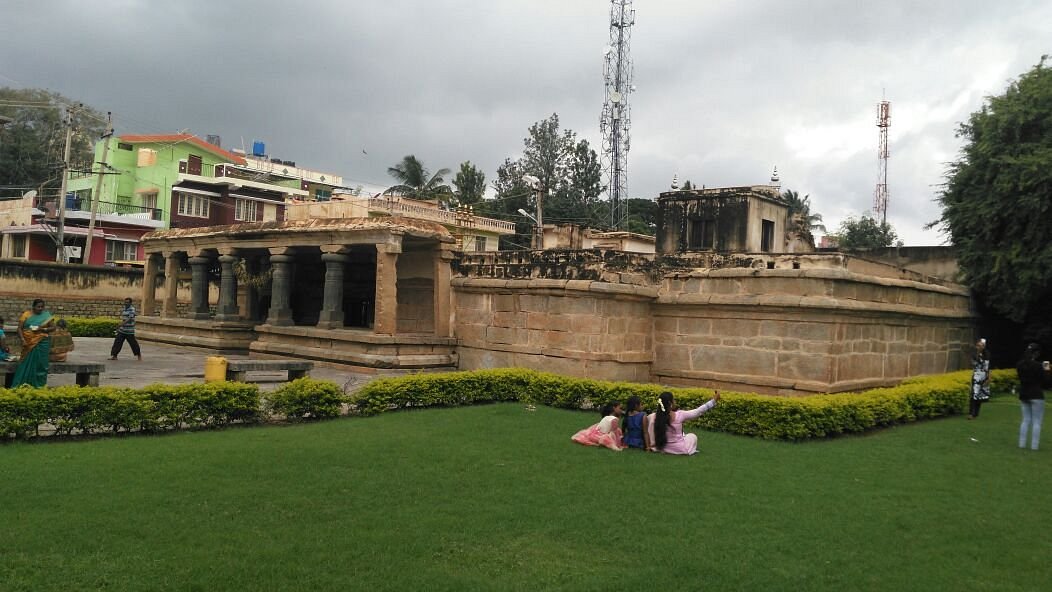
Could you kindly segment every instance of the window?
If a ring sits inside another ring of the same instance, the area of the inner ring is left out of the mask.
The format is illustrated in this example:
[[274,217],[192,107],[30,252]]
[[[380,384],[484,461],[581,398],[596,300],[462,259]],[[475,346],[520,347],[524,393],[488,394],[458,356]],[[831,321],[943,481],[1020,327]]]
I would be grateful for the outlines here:
[[235,204],[235,214],[234,219],[238,221],[257,221],[257,212],[258,202],[252,200],[240,199],[236,199]]
[[713,249],[715,242],[715,220],[711,219],[705,219],[701,220],[692,220],[691,225],[689,239],[689,247],[692,249]]
[[209,218],[209,206],[210,202],[207,196],[199,196],[183,193],[179,193],[179,199],[178,212],[180,215],[205,218]]
[[762,220],[761,233],[761,252],[768,252],[772,251],[774,244],[774,222],[769,220]]
[[119,142],[118,145],[118,149],[123,150],[129,151],[133,151],[133,145],[128,143]]
[[134,261],[137,257],[137,243],[131,242],[109,240],[106,243],[106,261]]
[[12,235],[11,257],[18,258],[26,258],[27,244],[27,235]]
[[315,195],[316,201],[330,201],[332,196],[332,190],[316,189]]
[[478,236],[475,239],[475,251],[482,252],[486,251],[486,244],[487,240],[486,237]]

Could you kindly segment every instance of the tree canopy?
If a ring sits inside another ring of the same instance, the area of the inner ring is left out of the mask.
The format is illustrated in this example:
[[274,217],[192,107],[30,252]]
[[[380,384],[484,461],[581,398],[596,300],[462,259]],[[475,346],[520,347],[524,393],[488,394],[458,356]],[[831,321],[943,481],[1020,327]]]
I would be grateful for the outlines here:
[[945,184],[937,198],[943,209],[941,217],[932,225],[940,225],[948,232],[966,282],[987,305],[1012,320],[1026,325],[1025,336],[1052,342],[1052,206],[1052,69],[1046,65],[1047,55],[1039,63],[1010,84],[1003,95],[988,97],[983,106],[958,127],[957,136],[964,140],[959,159],[949,164]]
[[[0,128],[0,197],[16,197],[31,189],[55,194],[61,182],[61,171],[65,140],[65,107],[75,102],[55,93],[38,89],[22,89],[0,88],[0,115],[11,120]],[[90,107],[79,106],[73,119],[74,133],[71,144],[71,168],[89,171],[93,160],[95,142],[102,136],[106,127],[106,117]]]
[[806,195],[801,198],[795,190],[787,190],[782,193],[782,197],[788,206],[787,214],[788,230],[797,232],[813,237],[813,230],[819,230],[825,232],[826,228],[822,222],[822,215],[811,211],[810,196]]
[[440,169],[433,174],[413,155],[407,155],[397,164],[388,168],[388,173],[399,182],[386,191],[416,199],[441,201],[448,200],[452,195],[452,191],[449,186],[444,183],[444,177],[450,173],[450,169],[444,168]]
[[486,186],[485,181],[485,174],[469,161],[462,162],[459,169],[452,182],[455,188],[455,194],[458,205],[473,205],[479,203],[483,198]]
[[886,222],[879,222],[868,214],[857,218],[849,217],[842,222],[837,232],[832,235],[840,249],[868,249],[889,247],[896,243],[897,235],[892,226]]
[[596,153],[585,140],[578,140],[574,131],[560,128],[558,114],[553,115],[530,126],[521,157],[514,160],[509,158],[497,169],[497,179],[492,183],[497,197],[483,204],[487,213],[500,217],[517,219],[517,236],[504,241],[511,247],[528,245],[533,222],[517,213],[520,208],[532,214],[536,208],[536,194],[522,180],[523,175],[531,175],[539,179],[543,194],[543,217],[545,223],[572,223],[595,227],[602,227],[609,211],[598,198],[602,192],[601,167]]

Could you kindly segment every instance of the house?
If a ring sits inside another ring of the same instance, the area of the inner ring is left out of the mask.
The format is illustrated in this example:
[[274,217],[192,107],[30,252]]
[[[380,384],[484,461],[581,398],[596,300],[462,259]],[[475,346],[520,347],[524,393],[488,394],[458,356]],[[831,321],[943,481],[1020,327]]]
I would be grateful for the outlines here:
[[[124,260],[141,260],[143,255],[139,240],[147,232],[162,228],[187,228],[284,219],[285,200],[296,199],[327,200],[342,183],[341,177],[296,166],[294,162],[267,157],[263,142],[254,143],[252,155],[222,149],[218,137],[210,136],[211,142],[186,133],[161,135],[125,135],[101,140],[95,147],[95,164],[91,172],[73,173],[68,183],[65,212],[66,244],[71,247],[69,262],[83,262],[81,257],[92,209],[97,213],[90,264],[101,264]],[[25,257],[54,259],[54,228],[60,204],[52,200],[38,200],[39,220],[30,224],[28,230],[5,230],[5,233],[29,232],[33,241],[25,251]],[[16,252],[21,243],[12,240],[12,252]],[[49,243],[52,256],[46,257]]]

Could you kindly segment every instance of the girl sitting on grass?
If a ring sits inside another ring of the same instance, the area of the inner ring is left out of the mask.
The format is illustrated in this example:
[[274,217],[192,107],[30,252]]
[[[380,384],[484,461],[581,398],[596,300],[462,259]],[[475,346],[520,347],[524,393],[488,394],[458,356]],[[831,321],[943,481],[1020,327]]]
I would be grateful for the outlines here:
[[622,432],[620,426],[620,417],[622,413],[620,402],[614,402],[602,405],[601,412],[602,418],[600,422],[578,432],[571,437],[573,441],[586,446],[603,446],[616,451],[622,451]]
[[681,455],[694,455],[697,451],[697,435],[692,433],[684,434],[682,427],[684,422],[694,419],[712,409],[720,399],[719,391],[715,391],[712,399],[695,409],[688,411],[681,411],[676,404],[672,392],[665,391],[659,397],[658,408],[656,412],[648,416],[648,427],[652,451]]
[[641,398],[637,395],[633,395],[628,398],[626,405],[627,407],[627,415],[625,415],[623,428],[624,434],[624,444],[626,447],[646,450],[647,446],[646,442],[647,438],[645,426],[646,415],[642,408]]

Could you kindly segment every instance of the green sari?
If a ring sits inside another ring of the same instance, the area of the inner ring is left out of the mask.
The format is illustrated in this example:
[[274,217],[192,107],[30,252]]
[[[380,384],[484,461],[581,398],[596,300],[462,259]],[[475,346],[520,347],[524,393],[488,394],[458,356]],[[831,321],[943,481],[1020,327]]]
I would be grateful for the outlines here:
[[49,367],[49,361],[51,341],[49,334],[30,330],[30,326],[44,327],[55,320],[47,310],[37,315],[28,310],[21,316],[19,325],[23,338],[22,360],[14,373],[12,388],[25,384],[37,387],[46,386]]

